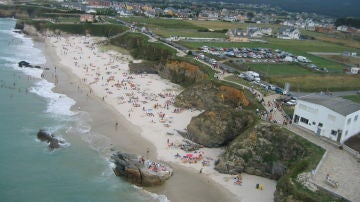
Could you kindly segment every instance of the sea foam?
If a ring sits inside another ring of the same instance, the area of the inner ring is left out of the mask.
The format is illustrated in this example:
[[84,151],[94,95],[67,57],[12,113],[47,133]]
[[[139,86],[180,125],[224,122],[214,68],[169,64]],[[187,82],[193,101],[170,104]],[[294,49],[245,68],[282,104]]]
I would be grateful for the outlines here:
[[67,115],[71,116],[76,114],[75,112],[71,111],[71,108],[76,102],[72,99],[63,94],[53,92],[52,89],[56,86],[53,84],[43,79],[41,80],[35,84],[35,86],[30,88],[30,92],[34,93],[38,95],[47,99],[48,101],[48,106],[46,110],[46,112],[61,115]]
[[133,185],[134,188],[138,190],[138,191],[146,196],[152,198],[149,200],[152,200],[160,202],[171,202],[171,200],[170,200],[165,196],[167,195],[160,194],[156,194],[148,191],[142,188],[135,185]]
[[76,114],[75,112],[71,111],[71,107],[77,102],[63,94],[53,92],[52,90],[55,86],[54,84],[45,80],[41,78],[43,71],[42,69],[32,68],[21,68],[16,64],[20,61],[26,61],[34,65],[44,64],[47,60],[40,49],[34,47],[34,44],[31,38],[24,36],[23,34],[12,32],[11,34],[20,41],[20,44],[14,44],[17,46],[15,48],[18,50],[16,56],[11,57],[3,58],[5,61],[13,63],[14,69],[18,70],[31,77],[39,79],[32,88],[30,87],[29,91],[47,99],[48,103],[46,111],[48,113],[52,113],[58,115],[63,115],[72,116]]

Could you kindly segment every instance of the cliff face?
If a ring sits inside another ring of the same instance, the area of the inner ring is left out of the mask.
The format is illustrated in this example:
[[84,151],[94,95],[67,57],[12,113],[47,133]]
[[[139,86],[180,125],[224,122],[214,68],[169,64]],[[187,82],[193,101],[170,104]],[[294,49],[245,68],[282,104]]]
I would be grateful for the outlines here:
[[303,145],[295,139],[284,130],[277,126],[271,125],[260,125],[249,131],[246,135],[240,136],[233,141],[226,149],[225,153],[220,158],[215,168],[220,172],[225,173],[239,173],[244,172],[275,179],[279,179],[286,172],[287,168],[291,163],[300,159],[305,155],[306,151]]
[[190,85],[205,80],[208,76],[202,72],[199,67],[196,66],[185,61],[184,61],[168,60],[165,65],[159,66],[158,71],[159,71],[159,75],[164,78],[169,79],[171,82],[184,85]]
[[193,117],[190,123],[187,128],[188,132],[187,138],[199,144],[203,145],[207,147],[218,147],[226,145],[238,136],[242,134],[246,130],[251,127],[255,124],[256,120],[255,114],[251,112],[243,110],[229,109],[222,108],[220,109],[208,110],[196,117]]
[[177,96],[176,100],[176,104],[178,107],[189,108],[194,108],[202,110],[207,110],[211,109],[225,106],[229,106],[233,108],[236,108],[240,106],[245,107],[249,105],[250,103],[249,99],[246,96],[243,91],[227,86],[218,86],[210,82],[202,82],[192,86],[184,90],[181,94]]
[[40,32],[38,32],[38,31],[34,26],[30,25],[24,24],[22,29],[24,33],[31,36],[36,37],[36,39],[40,39],[42,36]]
[[197,66],[185,61],[171,60],[170,59],[165,62],[159,62],[145,61],[141,63],[130,64],[129,66],[132,73],[148,73],[159,74],[163,78],[170,80],[171,82],[185,86],[188,86],[202,81],[208,78],[208,76],[200,70]]
[[27,11],[20,9],[13,8],[7,7],[9,8],[0,8],[0,17],[8,17],[23,18],[27,18],[29,17],[29,13]]

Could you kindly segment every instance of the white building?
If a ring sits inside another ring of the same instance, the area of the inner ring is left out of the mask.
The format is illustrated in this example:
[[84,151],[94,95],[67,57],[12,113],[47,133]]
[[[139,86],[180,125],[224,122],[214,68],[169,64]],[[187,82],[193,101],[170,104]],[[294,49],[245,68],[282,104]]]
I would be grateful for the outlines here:
[[348,139],[353,136],[360,133],[360,104],[338,97],[334,97],[326,95],[314,94],[301,97],[297,100],[293,118],[293,123],[313,131],[315,134],[326,137],[337,142],[344,143]]
[[284,39],[300,39],[300,32],[297,28],[291,27],[281,27],[279,30],[279,32],[277,38]]

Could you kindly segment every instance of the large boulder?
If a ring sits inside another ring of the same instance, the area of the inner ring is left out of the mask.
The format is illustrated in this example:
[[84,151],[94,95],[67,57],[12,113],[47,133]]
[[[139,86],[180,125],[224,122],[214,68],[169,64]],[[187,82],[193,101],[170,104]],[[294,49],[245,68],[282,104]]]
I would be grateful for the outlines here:
[[191,86],[187,88],[180,94],[176,97],[175,106],[183,108],[195,108],[201,110],[208,110],[225,106],[228,106],[232,108],[257,108],[256,103],[252,96],[246,95],[246,91],[229,86],[219,85],[214,82],[204,81]]
[[246,135],[236,138],[226,149],[225,153],[220,157],[216,164],[215,169],[222,173],[226,173],[235,174],[243,172],[250,174],[266,177],[274,179],[278,179],[285,174],[288,167],[291,163],[300,159],[305,155],[306,151],[304,145],[296,139],[294,135],[284,129],[274,125],[261,124],[256,127],[246,132]]
[[196,143],[203,145],[207,147],[220,147],[226,145],[250,127],[253,127],[256,121],[256,117],[254,113],[244,110],[230,109],[226,109],[222,108],[220,109],[215,109],[206,111],[202,113],[197,117],[193,117],[190,123],[187,128],[188,133],[186,137]]
[[20,61],[18,64],[19,67],[31,67],[33,66],[29,64],[31,63],[24,61]]
[[41,69],[41,66],[37,65],[32,65],[28,62],[24,61],[20,61],[18,64],[19,67],[23,67],[34,68]]
[[111,157],[115,165],[113,169],[115,175],[123,177],[134,184],[142,186],[151,186],[163,184],[165,181],[171,177],[173,173],[173,169],[167,165],[163,163],[156,163],[152,161],[148,160],[142,160],[142,157],[138,157],[138,156],[134,154],[130,154],[119,152],[117,152]]
[[37,137],[39,140],[47,142],[48,144],[49,149],[52,150],[62,147],[60,146],[65,143],[64,141],[60,140],[56,137],[47,131],[43,129],[40,129],[38,133],[37,132]]

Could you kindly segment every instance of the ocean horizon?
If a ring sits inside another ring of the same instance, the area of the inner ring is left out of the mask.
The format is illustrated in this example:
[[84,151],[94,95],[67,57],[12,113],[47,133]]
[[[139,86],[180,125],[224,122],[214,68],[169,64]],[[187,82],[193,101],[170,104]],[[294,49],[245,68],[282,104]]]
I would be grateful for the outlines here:
[[[44,65],[47,61],[42,51],[35,47],[32,39],[22,34],[13,32],[16,20],[0,18],[0,128],[1,132],[0,153],[0,195],[1,201],[135,201],[167,201],[166,196],[153,194],[133,185],[114,175],[109,159],[102,154],[81,136],[87,136],[92,126],[86,118],[86,113],[75,112],[70,109],[76,102],[68,96],[51,91],[56,86],[41,77],[43,69],[19,68],[17,63],[23,60],[35,65]],[[40,129],[45,129],[66,142],[62,147],[53,151],[49,151],[47,143],[41,142],[35,137]]]

